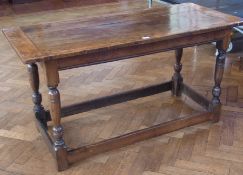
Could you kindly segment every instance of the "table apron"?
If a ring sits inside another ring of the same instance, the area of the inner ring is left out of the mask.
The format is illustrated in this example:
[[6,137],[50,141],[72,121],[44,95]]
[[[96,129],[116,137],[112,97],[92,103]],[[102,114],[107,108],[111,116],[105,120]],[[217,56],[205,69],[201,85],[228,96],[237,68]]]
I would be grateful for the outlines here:
[[58,70],[62,70],[80,67],[109,62],[126,59],[132,58],[145,55],[157,53],[172,50],[179,48],[184,48],[204,44],[223,39],[227,33],[231,32],[231,29],[225,29],[223,30],[219,30],[207,33],[190,35],[182,37],[177,37],[170,39],[137,45],[129,46],[121,48],[111,49],[109,50],[96,52],[78,56],[74,56],[63,58],[57,59]]

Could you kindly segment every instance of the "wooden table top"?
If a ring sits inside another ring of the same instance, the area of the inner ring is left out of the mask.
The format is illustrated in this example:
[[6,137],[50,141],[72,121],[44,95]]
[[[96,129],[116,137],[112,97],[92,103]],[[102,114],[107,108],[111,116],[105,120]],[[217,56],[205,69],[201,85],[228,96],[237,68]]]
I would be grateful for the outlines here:
[[65,21],[61,22],[47,23],[37,25],[17,27],[13,28],[3,29],[3,31],[8,40],[16,51],[24,64],[30,63],[63,58],[101,51],[107,51],[114,49],[153,42],[182,37],[213,31],[221,30],[227,28],[243,24],[240,18],[232,16],[190,3],[185,3],[171,6],[164,6],[140,10],[136,10],[132,12],[126,12],[118,14],[112,14],[103,16]]

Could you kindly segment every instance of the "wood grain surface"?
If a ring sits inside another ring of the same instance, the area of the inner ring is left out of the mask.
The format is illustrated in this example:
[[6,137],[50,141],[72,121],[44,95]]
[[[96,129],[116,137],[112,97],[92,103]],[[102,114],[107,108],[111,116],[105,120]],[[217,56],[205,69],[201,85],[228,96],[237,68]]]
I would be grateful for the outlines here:
[[21,59],[25,63],[29,63],[38,61],[42,61],[50,59],[55,59],[88,54],[88,53],[112,51],[118,48],[122,48],[135,45],[139,45],[169,39],[204,33],[211,31],[223,30],[229,27],[235,26],[241,23],[239,18],[228,15],[190,3],[180,4],[181,5],[156,7],[142,10],[136,10],[132,12],[126,12],[119,14],[116,13],[97,17],[71,20],[70,21],[49,23],[23,27],[18,28],[4,29],[4,32],[9,41],[18,53]]

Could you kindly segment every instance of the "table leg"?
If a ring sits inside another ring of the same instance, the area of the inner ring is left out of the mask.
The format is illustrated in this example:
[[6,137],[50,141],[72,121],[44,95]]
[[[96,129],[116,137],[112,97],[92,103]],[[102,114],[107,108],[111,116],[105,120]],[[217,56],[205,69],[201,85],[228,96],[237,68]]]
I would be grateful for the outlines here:
[[39,78],[38,67],[37,65],[33,63],[34,64],[28,64],[28,65],[29,81],[33,92],[32,96],[32,100],[34,104],[34,106],[33,110],[37,119],[42,123],[46,130],[47,126],[46,113],[44,109],[44,108],[41,103],[42,101],[42,96],[39,91]]
[[59,83],[59,75],[56,63],[54,62],[47,62],[44,67],[44,68],[46,75],[47,84],[49,91],[48,96],[49,94],[49,104],[52,122],[53,122],[53,126],[52,130],[54,139],[54,151],[55,149],[58,170],[60,171],[64,170],[68,168],[67,153],[67,148],[64,141],[63,136],[64,130],[61,124],[61,109],[60,94],[57,88],[57,87]]
[[52,129],[54,140],[54,147],[56,154],[58,169],[59,170],[63,170],[67,168],[68,166],[68,164],[66,160],[67,155],[66,146],[64,141],[63,136],[64,131],[62,126],[60,117],[61,115],[60,110],[61,112],[60,95],[58,89],[55,87],[49,87],[49,95],[50,107],[50,111],[52,119],[54,125]]
[[180,48],[176,50],[175,53],[176,58],[176,62],[174,66],[174,70],[175,72],[172,78],[172,94],[176,96],[180,96],[181,94],[181,90],[182,90],[181,88],[183,80],[183,79],[180,72],[181,72],[182,68],[181,60],[183,53],[183,48]]
[[216,57],[215,71],[214,76],[214,81],[215,83],[212,92],[213,97],[211,103],[213,115],[213,121],[217,122],[220,118],[220,110],[221,104],[220,99],[221,91],[221,87],[220,85],[223,77],[225,61],[226,57],[226,51],[228,47],[230,40],[230,36],[226,37],[223,40],[217,41],[216,46],[217,50],[218,48],[218,53]]

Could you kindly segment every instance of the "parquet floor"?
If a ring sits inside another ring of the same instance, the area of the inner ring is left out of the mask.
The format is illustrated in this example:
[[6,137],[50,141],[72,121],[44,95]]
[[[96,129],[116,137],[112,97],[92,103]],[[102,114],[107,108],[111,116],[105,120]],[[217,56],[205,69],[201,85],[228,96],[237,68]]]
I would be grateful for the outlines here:
[[[46,146],[36,129],[33,121],[32,106],[28,81],[26,70],[1,33],[0,36],[0,157],[0,175],[115,175],[243,175],[243,107],[243,60],[239,58],[243,53],[229,54],[226,63],[226,68],[222,86],[223,92],[221,98],[223,105],[220,123],[205,123],[184,129],[93,157],[75,164],[65,172],[57,173],[53,159]],[[80,114],[64,119],[65,137],[68,144],[73,147],[116,136],[139,128],[143,128],[164,121],[174,119],[174,117],[194,113],[201,110],[198,106],[185,97],[178,99],[171,98],[170,93],[165,93]],[[173,71],[174,55],[173,51],[139,58],[70,70],[61,72],[60,92],[63,105],[72,103],[147,85],[171,79]],[[110,3],[108,9],[101,5],[85,7],[81,6],[63,9],[46,11],[24,14],[14,14],[0,17],[0,28],[16,25],[34,24],[45,21],[51,21],[75,18],[93,15],[99,15],[110,12],[118,12],[124,10],[131,10],[135,8],[144,8],[146,4],[140,0],[122,1],[118,9],[118,3]],[[186,48],[183,58],[183,68],[182,73],[186,82],[210,99],[211,95],[211,89],[213,85],[214,59],[214,45],[205,45],[200,47]],[[47,102],[46,87],[40,86],[43,94],[43,104]]]

